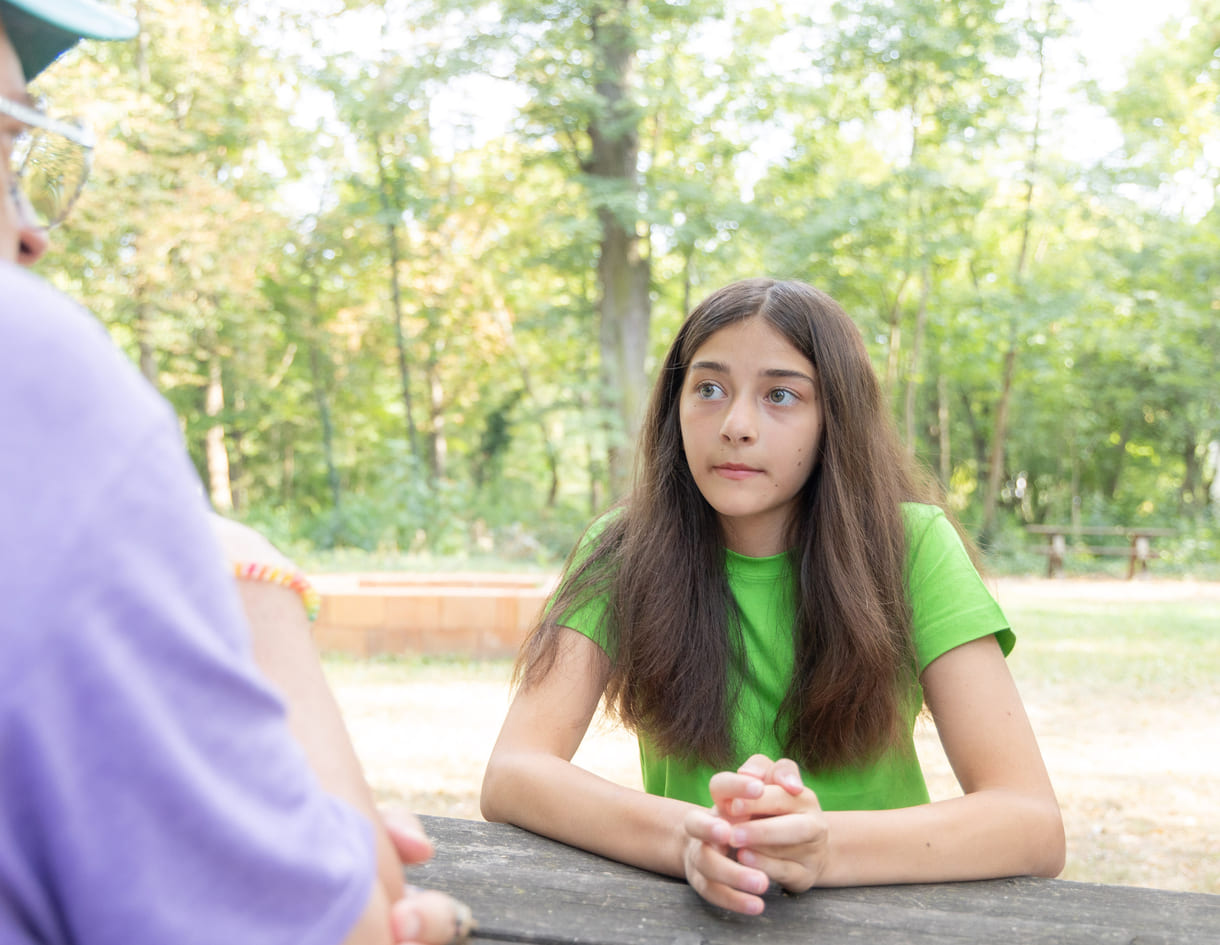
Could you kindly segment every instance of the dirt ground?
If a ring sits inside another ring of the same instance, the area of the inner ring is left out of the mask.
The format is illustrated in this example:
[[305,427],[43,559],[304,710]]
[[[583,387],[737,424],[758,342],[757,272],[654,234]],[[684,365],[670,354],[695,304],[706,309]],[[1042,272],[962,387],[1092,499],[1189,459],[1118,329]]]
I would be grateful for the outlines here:
[[[1140,697],[1140,693],[1115,693],[1111,704],[1078,705],[1072,694],[1023,680],[1016,674],[1060,800],[1068,836],[1066,879],[1220,893],[1220,686],[1189,712]],[[407,681],[384,664],[328,663],[327,669],[368,776],[380,800],[404,803],[416,812],[477,819],[479,780],[509,699],[507,663],[444,666],[414,672]],[[1035,593],[1042,602],[1060,596],[1129,601],[1196,600],[1215,603],[1220,633],[1220,582],[999,580],[995,589],[1003,604]],[[640,786],[634,738],[603,723],[590,731],[575,761],[612,780]],[[916,741],[934,799],[959,793],[932,728],[921,724]]]

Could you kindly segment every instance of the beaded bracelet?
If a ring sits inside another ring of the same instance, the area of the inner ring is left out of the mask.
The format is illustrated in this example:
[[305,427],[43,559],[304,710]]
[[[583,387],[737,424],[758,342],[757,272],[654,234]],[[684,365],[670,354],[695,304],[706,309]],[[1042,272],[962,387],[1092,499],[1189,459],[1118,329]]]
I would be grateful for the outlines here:
[[254,563],[234,562],[234,572],[236,577],[243,580],[262,581],[281,585],[300,594],[308,618],[311,622],[317,619],[320,606],[320,596],[304,574],[297,570],[289,571],[270,565]]

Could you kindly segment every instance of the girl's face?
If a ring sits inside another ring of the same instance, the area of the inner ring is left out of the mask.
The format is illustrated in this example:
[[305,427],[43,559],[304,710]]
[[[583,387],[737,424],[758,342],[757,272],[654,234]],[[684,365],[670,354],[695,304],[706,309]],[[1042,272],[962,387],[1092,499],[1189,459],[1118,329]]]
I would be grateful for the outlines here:
[[685,455],[698,489],[718,514],[730,549],[756,558],[786,551],[788,525],[799,494],[816,465],[822,430],[822,411],[813,364],[763,318],[755,316],[716,331],[694,354],[686,376],[678,408]]

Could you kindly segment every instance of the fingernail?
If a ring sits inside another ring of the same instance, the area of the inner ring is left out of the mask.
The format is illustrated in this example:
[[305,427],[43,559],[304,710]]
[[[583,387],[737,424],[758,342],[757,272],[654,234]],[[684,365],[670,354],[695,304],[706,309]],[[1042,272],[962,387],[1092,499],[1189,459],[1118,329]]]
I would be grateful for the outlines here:
[[421,929],[421,920],[415,913],[409,911],[405,913],[400,912],[396,914],[394,924],[397,937],[400,941],[411,941],[417,939]]
[[477,927],[477,923],[474,919],[471,909],[464,903],[455,901],[455,934],[451,942],[455,945],[459,945],[466,942],[469,936]]
[[745,830],[739,828],[732,831],[730,843],[734,846],[739,847],[745,846],[747,842],[747,835]]

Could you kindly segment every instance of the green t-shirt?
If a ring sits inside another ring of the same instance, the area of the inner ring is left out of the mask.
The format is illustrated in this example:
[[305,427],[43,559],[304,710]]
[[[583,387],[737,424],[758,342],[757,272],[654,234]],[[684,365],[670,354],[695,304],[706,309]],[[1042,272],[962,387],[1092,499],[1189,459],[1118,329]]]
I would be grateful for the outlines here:
[[[937,506],[905,503],[903,511],[908,537],[907,577],[913,616],[913,635],[919,674],[937,657],[962,644],[993,633],[1007,656],[1016,640],[1004,616],[973,565],[955,529]],[[746,669],[732,726],[732,740],[742,754],[728,767],[735,768],[756,752],[777,759],[785,754],[774,725],[793,670],[792,625],[794,618],[792,557],[787,553],[767,558],[750,558],[730,551],[727,555],[728,583],[740,610]],[[888,809],[928,803],[929,796],[914,748],[913,729],[923,699],[921,690],[911,703],[907,740],[871,763],[817,773],[802,772],[804,781],[815,792],[824,810]],[[638,734],[644,787],[647,792],[710,806],[709,779],[722,768],[661,755],[650,743],[646,733]],[[599,618],[605,607],[595,604],[568,615],[564,623],[607,649]]]

